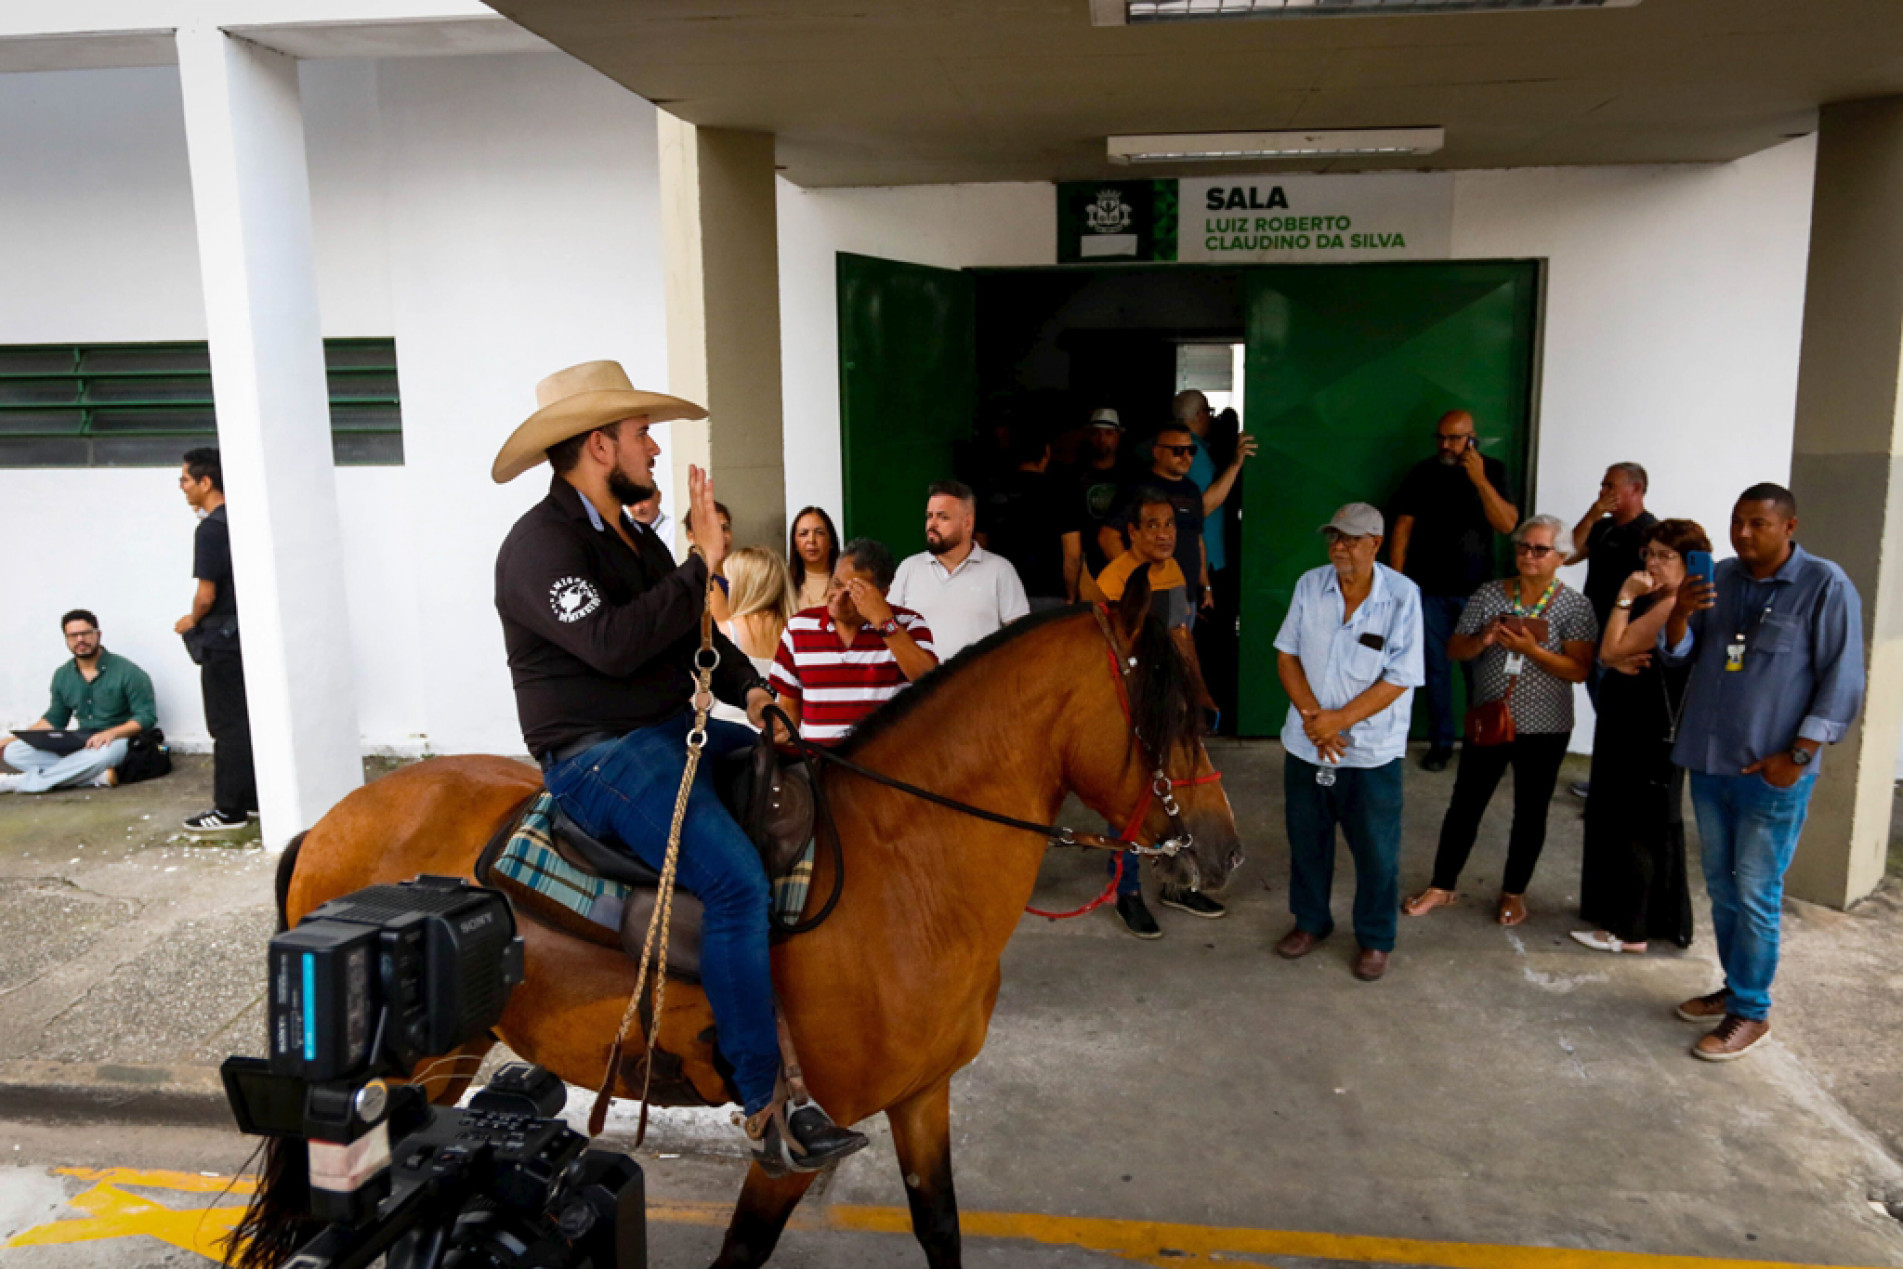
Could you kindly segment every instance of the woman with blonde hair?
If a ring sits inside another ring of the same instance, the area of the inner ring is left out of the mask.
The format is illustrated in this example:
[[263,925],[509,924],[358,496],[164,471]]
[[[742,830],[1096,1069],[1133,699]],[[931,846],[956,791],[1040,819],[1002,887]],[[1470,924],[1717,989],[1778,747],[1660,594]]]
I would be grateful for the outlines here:
[[[793,610],[793,585],[785,562],[772,552],[758,547],[742,547],[731,552],[725,559],[722,570],[728,584],[727,605],[732,616],[719,622],[721,629],[748,658],[762,678],[769,676],[775,651]],[[745,723],[744,712],[716,703],[712,716]]]

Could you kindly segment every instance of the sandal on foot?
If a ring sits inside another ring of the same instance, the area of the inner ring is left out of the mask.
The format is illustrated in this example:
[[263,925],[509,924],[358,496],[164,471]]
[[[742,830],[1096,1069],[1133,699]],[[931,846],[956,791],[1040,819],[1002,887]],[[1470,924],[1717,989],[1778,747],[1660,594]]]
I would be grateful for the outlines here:
[[1431,887],[1405,900],[1402,905],[1402,911],[1409,916],[1425,916],[1438,907],[1450,906],[1457,902],[1458,896],[1455,891]]
[[1524,922],[1528,915],[1523,896],[1504,893],[1500,895],[1496,915],[1497,923],[1504,927],[1514,927]]
[[1646,952],[1648,947],[1646,942],[1626,942],[1606,930],[1598,929],[1591,931],[1571,931],[1571,937],[1583,946],[1600,952],[1641,954]]

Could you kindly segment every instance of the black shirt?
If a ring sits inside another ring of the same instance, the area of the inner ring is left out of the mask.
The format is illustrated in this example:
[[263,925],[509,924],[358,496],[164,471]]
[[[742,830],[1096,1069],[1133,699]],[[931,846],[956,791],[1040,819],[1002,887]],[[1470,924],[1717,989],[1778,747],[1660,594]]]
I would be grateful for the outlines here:
[[198,623],[204,647],[208,650],[230,649],[239,646],[238,616],[231,558],[227,506],[222,504],[200,521],[195,531],[193,573],[195,579],[214,584],[215,596],[211,608]]
[[1109,563],[1097,544],[1098,531],[1109,523],[1115,511],[1121,482],[1119,467],[1114,466],[1101,469],[1085,466],[1073,473],[1068,519],[1063,531],[1081,533],[1083,566],[1094,577]]
[[[1467,597],[1493,576],[1495,529],[1486,517],[1480,495],[1462,464],[1445,464],[1433,456],[1411,467],[1392,503],[1392,517],[1409,516],[1415,518],[1405,557],[1404,575],[1415,581],[1424,595]],[[1508,502],[1514,501],[1503,464],[1494,458],[1483,458],[1483,475],[1494,490]]]
[[1645,534],[1658,520],[1650,512],[1642,512],[1624,526],[1617,525],[1610,516],[1602,517],[1590,528],[1586,546],[1588,557],[1588,575],[1582,590],[1592,606],[1603,630],[1624,581],[1643,567],[1641,553]]
[[1110,521],[1111,526],[1126,533],[1136,514],[1134,499],[1139,491],[1151,487],[1167,496],[1175,510],[1176,538],[1173,557],[1181,570],[1193,601],[1200,594],[1203,558],[1204,514],[1202,489],[1187,478],[1171,480],[1152,471],[1120,487],[1116,510]]
[[986,549],[1011,561],[1028,597],[1061,598],[1065,595],[1063,571],[1062,534],[1076,529],[1069,521],[1058,484],[1048,473],[1015,469],[998,476],[981,509],[978,525],[986,534]]
[[[697,649],[708,572],[698,553],[676,567],[655,536],[623,516],[636,547],[632,548],[605,522],[597,526],[578,490],[556,475],[547,497],[519,518],[499,551],[496,567],[496,596],[524,739],[531,753],[539,756],[596,731],[621,734],[663,722],[690,707],[692,657]],[[713,679],[716,697],[739,706],[760,678],[745,655],[716,629],[712,640],[721,657]]]

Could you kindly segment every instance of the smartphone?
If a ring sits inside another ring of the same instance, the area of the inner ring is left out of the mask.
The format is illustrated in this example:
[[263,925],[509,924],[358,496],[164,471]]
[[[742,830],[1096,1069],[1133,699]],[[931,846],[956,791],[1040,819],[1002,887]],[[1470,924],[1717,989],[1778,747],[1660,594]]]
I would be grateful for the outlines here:
[[1714,561],[1711,552],[1702,550],[1694,550],[1686,553],[1687,584],[1694,584],[1699,582],[1712,583],[1714,576]]

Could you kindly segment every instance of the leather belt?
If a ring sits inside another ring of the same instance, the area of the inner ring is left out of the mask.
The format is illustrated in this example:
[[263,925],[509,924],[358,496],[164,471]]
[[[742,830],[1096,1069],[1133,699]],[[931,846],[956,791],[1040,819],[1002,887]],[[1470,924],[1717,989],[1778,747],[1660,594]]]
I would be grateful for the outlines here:
[[611,732],[591,732],[575,740],[544,752],[538,760],[544,773],[558,763],[565,761],[599,745],[619,738],[618,734]]

